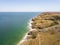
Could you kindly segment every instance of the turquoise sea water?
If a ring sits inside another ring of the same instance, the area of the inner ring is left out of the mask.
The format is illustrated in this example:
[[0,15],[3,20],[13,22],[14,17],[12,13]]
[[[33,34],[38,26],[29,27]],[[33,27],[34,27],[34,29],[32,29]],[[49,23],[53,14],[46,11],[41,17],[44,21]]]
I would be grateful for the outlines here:
[[27,27],[27,23],[29,20],[30,19],[38,14],[40,12],[0,12],[0,45],[15,45],[21,40],[24,35],[28,30]]

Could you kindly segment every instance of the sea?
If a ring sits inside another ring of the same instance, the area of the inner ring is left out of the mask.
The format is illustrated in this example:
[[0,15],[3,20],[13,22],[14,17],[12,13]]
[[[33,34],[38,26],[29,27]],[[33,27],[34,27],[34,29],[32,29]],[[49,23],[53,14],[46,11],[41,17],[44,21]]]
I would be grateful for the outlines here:
[[0,45],[17,45],[17,44],[24,36],[28,30],[28,28],[27,28],[29,20],[35,16],[36,16],[41,12],[0,12]]

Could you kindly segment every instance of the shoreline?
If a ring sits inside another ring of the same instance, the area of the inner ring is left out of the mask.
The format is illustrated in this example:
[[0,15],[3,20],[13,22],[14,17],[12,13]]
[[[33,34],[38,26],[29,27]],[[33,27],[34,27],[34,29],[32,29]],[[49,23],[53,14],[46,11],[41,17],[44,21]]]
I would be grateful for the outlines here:
[[17,45],[21,45],[22,42],[23,44],[24,40],[25,42],[28,35],[28,32],[32,31],[34,29],[31,28],[32,24],[31,26],[32,20],[31,18],[28,22],[28,26],[27,27],[29,31],[28,31],[22,39],[22,41],[21,39]]
[[[31,22],[32,24],[33,21],[31,20],[37,17],[37,15],[33,17],[27,22],[27,27],[29,31],[28,31],[22,39],[22,41],[21,39],[17,45],[21,45],[21,42],[22,44],[25,40],[26,42],[26,40],[29,35],[27,34],[31,31],[36,29],[32,29],[31,25],[32,26]],[[39,12],[38,16],[40,14]]]
[[[51,14],[51,13],[47,13],[45,14],[45,13],[42,13],[43,15],[41,17],[38,18],[38,15],[36,19],[36,16],[30,20],[29,20],[27,24],[28,24],[27,27],[29,31],[28,30],[24,37],[22,38],[22,40],[18,43],[18,45],[40,45],[41,44],[41,41],[43,45],[45,45],[48,44],[49,45],[51,43],[53,45],[53,44],[57,44],[57,43],[55,43],[55,40],[56,42],[58,41],[56,39],[60,40],[59,38],[53,38],[56,37],[56,36],[59,37],[60,33],[59,33],[59,25],[58,24],[60,24],[59,22],[60,22],[60,16],[59,16],[60,14],[57,15],[57,14],[54,14],[54,13]],[[37,28],[34,28],[32,26],[35,26],[37,24]],[[37,31],[38,28],[38,32],[33,32],[34,30]],[[32,35],[30,38],[29,37],[27,38],[27,36]],[[27,40],[30,39],[32,37],[32,40]],[[34,18],[35,18],[35,23],[34,23]],[[39,22],[37,22],[37,18]],[[35,25],[32,25],[32,24],[35,24]],[[58,25],[58,26],[55,26],[55,25]],[[39,29],[42,29],[42,30],[39,30]],[[45,17],[44,15],[46,15]],[[47,29],[44,29],[47,28]],[[54,35],[51,35],[54,34]],[[52,40],[49,40],[52,39]],[[47,15],[47,14],[49,14]],[[53,19],[51,20],[51,19]],[[47,20],[49,20],[47,21]],[[44,22],[42,23],[42,22]],[[31,23],[33,23],[31,24]],[[49,24],[47,25],[47,24]],[[52,27],[52,26],[54,26]],[[48,30],[46,31],[46,30]],[[30,31],[32,31],[30,32]],[[47,35],[47,34],[49,34]],[[41,37],[43,37],[41,38]],[[35,39],[33,40],[33,39]],[[41,39],[43,39],[41,40]],[[42,41],[42,40],[44,40]],[[45,42],[45,41],[47,41]],[[40,15],[39,16],[40,16]],[[52,17],[52,18],[51,18]],[[40,19],[41,18],[41,19]],[[53,20],[53,21],[52,20]],[[40,23],[41,23],[41,24]],[[39,24],[40,24],[40,25]],[[36,29],[36,30],[35,29]],[[41,32],[41,33],[40,33]],[[36,34],[35,34],[36,33]],[[33,35],[32,35],[33,34]],[[58,35],[58,36],[57,35]],[[54,41],[53,41],[54,40]],[[25,41],[26,41],[26,42]],[[52,41],[52,42],[51,41]],[[24,42],[25,42],[25,43]]]

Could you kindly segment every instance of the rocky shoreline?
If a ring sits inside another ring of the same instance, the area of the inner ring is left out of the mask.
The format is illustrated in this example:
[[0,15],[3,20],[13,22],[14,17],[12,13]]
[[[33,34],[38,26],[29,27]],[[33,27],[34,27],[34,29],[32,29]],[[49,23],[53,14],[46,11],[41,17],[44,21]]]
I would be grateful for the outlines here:
[[30,31],[26,34],[29,36],[26,36],[26,40],[25,40],[21,43],[18,45],[60,45],[60,12],[44,12],[42,13],[31,20],[30,19],[31,22],[29,24]]

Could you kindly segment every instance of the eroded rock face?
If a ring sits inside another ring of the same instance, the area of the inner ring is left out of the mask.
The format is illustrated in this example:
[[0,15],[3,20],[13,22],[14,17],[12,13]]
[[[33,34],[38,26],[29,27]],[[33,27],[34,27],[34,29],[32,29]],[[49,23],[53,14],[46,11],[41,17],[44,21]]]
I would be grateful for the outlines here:
[[32,29],[36,29],[37,30],[33,30],[28,33],[29,36],[30,34],[30,37],[27,37],[29,38],[20,45],[60,45],[60,12],[44,12],[42,13],[36,17],[32,19],[33,23],[32,21]]

